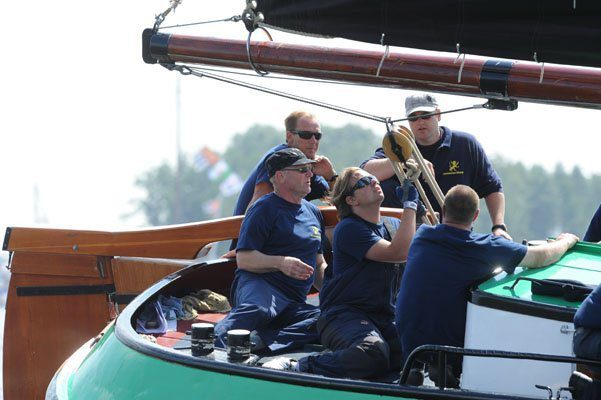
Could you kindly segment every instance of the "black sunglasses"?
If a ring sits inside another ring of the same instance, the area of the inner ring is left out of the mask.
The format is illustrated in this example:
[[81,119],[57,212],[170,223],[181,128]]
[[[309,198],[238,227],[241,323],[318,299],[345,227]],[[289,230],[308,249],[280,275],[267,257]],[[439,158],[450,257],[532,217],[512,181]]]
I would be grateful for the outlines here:
[[321,132],[301,131],[291,131],[291,133],[295,134],[302,138],[303,139],[307,140],[311,138],[313,136],[317,139],[315,140],[320,140],[323,134]]
[[304,174],[308,172],[312,172],[313,170],[313,166],[302,166],[304,167],[292,168],[285,168],[282,170],[289,171],[295,171]]
[[431,118],[434,114],[425,114],[421,115],[410,116],[407,118],[410,122],[414,122],[418,120],[418,119],[427,120]]
[[374,180],[378,182],[376,178],[370,174],[359,179],[356,183],[351,189],[351,193],[352,195],[355,191],[363,188],[370,185]]

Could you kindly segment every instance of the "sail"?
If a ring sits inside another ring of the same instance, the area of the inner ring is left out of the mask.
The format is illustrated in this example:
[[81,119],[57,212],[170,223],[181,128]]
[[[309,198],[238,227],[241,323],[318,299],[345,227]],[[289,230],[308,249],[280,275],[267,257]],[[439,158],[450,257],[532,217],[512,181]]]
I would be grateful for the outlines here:
[[308,34],[345,38],[370,43],[383,43],[387,45],[445,52],[458,52],[474,55],[582,66],[601,67],[601,1],[595,0],[392,0],[257,0],[256,13],[263,13],[265,25],[285,30]]

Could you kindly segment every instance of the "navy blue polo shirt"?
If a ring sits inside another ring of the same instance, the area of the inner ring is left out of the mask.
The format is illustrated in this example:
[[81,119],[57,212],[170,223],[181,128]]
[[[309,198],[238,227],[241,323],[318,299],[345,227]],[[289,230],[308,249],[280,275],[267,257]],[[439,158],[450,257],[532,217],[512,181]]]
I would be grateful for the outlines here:
[[597,242],[601,241],[601,205],[600,205],[591,220],[588,228],[582,241],[593,242]]
[[409,250],[408,258],[396,303],[395,320],[402,346],[403,356],[405,360],[416,347],[426,344],[448,345],[462,347],[464,343],[467,304],[470,288],[492,276],[495,269],[500,267],[511,274],[526,255],[527,247],[509,240],[489,234],[479,234],[441,224],[435,226],[423,225],[417,230]]
[[[281,144],[271,149],[264,154],[245,182],[238,198],[233,215],[244,215],[254,193],[254,189],[257,184],[265,182],[269,182],[269,177],[266,165],[266,160],[275,152],[279,150],[289,148],[288,144]],[[324,197],[327,191],[330,189],[328,184],[322,176],[316,175],[311,178],[311,192],[304,198],[308,201]]]
[[[366,254],[371,247],[382,239],[391,240],[391,236],[383,223],[374,224],[352,214],[338,223],[334,231],[333,242],[333,263],[328,268],[323,287],[320,293],[320,307],[323,314],[340,311],[345,308],[349,308],[362,311],[371,315],[381,315],[388,316],[391,322],[394,314],[393,297],[394,299],[393,287],[396,291],[395,279],[399,269],[394,264],[374,261],[365,258]],[[399,228],[400,221],[394,218],[384,217],[389,219],[392,226]]]
[[601,329],[601,285],[599,285],[582,303],[575,314],[574,323],[576,327],[583,327],[589,329]]
[[[260,198],[249,209],[242,223],[236,251],[243,250],[256,250],[268,255],[297,257],[310,266],[315,267],[317,253],[322,253],[322,243],[325,232],[322,214],[316,206],[305,200],[300,204],[291,203],[283,199],[272,192]],[[291,301],[304,302],[307,294],[314,280],[314,274],[307,280],[297,280],[278,271],[259,274],[236,269],[236,278],[237,282],[250,282],[255,279],[265,280],[280,291]]]
[[[443,193],[444,194],[455,185],[461,184],[469,186],[475,190],[481,199],[492,193],[502,192],[502,182],[489,160],[481,145],[474,136],[468,133],[457,131],[453,131],[446,127],[441,127],[442,131],[441,141],[432,146],[417,146],[424,157],[433,164],[435,172],[435,178]],[[402,208],[402,205],[395,195],[395,189],[399,184],[398,177],[394,176],[381,182],[381,185],[385,198],[381,206]],[[425,192],[435,211],[441,211],[431,190],[422,177],[420,179]],[[386,158],[383,148],[378,148],[372,157],[362,163],[361,168],[370,160]]]

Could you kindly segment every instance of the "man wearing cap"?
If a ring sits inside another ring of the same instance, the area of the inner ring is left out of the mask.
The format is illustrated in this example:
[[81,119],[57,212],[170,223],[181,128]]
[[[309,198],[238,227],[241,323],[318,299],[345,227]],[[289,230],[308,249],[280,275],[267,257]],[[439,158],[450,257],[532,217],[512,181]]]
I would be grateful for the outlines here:
[[249,206],[262,196],[273,191],[273,187],[270,181],[266,167],[265,162],[274,152],[287,148],[296,148],[302,151],[309,160],[315,160],[313,174],[311,181],[311,191],[307,194],[306,199],[311,200],[324,197],[337,176],[330,160],[326,156],[317,155],[320,140],[322,136],[320,125],[313,114],[303,111],[295,111],[285,119],[286,143],[278,145],[265,153],[248,177],[238,198],[234,211],[234,215],[243,215]]
[[232,286],[230,299],[233,307],[229,315],[215,327],[216,347],[225,347],[225,337],[230,329],[246,329],[253,332],[253,341],[261,343],[273,352],[283,351],[319,340],[315,325],[319,313],[318,307],[306,304],[306,297],[312,285],[320,289],[326,264],[322,254],[322,244],[324,233],[323,218],[318,208],[304,199],[311,190],[311,180],[315,161],[306,157],[304,153],[295,148],[285,148],[275,152],[266,160],[266,166],[274,191],[258,199],[248,210],[242,224],[236,250],[237,268]]
[[[505,200],[501,181],[477,139],[472,134],[452,130],[439,124],[441,117],[436,99],[428,93],[408,96],[405,101],[406,116],[418,147],[424,158],[432,163],[435,173],[435,178],[444,194],[455,185],[462,184],[473,188],[480,198],[484,198],[492,221],[492,230],[493,234],[511,239],[504,222],[505,208]],[[362,163],[361,167],[376,176],[381,182],[385,197],[382,206],[395,207],[402,207],[394,195],[394,188],[400,184],[382,148],[378,148],[373,156]],[[440,207],[428,185],[423,184],[427,196],[436,211],[441,212]]]

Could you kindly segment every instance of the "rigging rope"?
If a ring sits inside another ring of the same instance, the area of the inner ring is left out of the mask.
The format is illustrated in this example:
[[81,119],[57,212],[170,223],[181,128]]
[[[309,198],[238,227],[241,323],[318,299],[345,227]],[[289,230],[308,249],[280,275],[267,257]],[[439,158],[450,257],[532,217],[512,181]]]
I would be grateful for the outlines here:
[[174,28],[191,26],[198,25],[214,23],[221,22],[238,22],[242,20],[242,18],[240,15],[236,15],[231,17],[223,19],[213,20],[203,21],[191,23],[173,25],[161,27],[157,28],[160,30],[161,29]]
[[359,111],[308,98],[273,89],[258,85],[254,85],[246,82],[214,74],[198,71],[193,67],[182,65],[164,65],[166,68],[178,71],[184,75],[193,75],[199,77],[205,77],[219,81],[232,84],[254,90],[306,103],[328,109],[371,120],[384,123],[389,119],[387,118],[373,115]]
[[[339,106],[329,103],[296,95],[289,93],[250,83],[207,72],[207,68],[202,68],[176,64],[162,64],[166,69],[178,71],[183,75],[193,75],[200,78],[205,77],[215,80],[282,97],[343,113],[370,120],[383,123],[389,128],[394,123],[408,120],[408,118],[401,118],[393,120],[389,117],[383,117],[348,108]],[[436,114],[446,114],[461,111],[484,108],[484,104],[477,104],[472,106],[440,112]],[[274,78],[296,80],[301,80],[312,83],[340,83],[338,82],[317,80],[315,79],[306,79],[278,77],[272,77]],[[232,71],[218,71],[221,72],[256,77],[254,74],[245,74]]]

